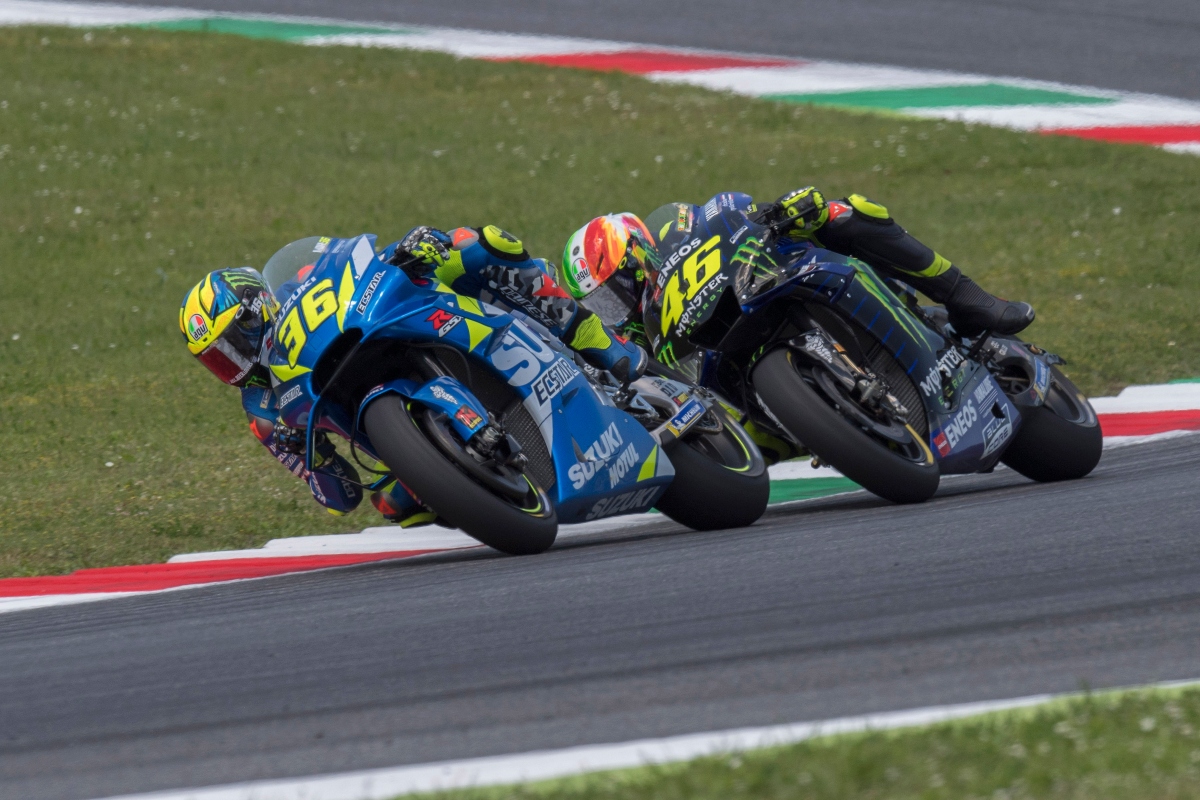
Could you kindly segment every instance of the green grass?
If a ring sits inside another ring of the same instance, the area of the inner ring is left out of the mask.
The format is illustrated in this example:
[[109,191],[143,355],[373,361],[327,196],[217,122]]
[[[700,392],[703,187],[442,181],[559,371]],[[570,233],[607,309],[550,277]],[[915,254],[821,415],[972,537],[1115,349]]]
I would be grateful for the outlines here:
[[1200,797],[1200,689],[1180,691],[1138,691],[1085,696],[1027,710],[1002,712],[921,728],[830,737],[789,746],[707,758],[683,764],[616,771],[528,785],[420,795],[441,800],[777,800],[941,800],[1181,800]]
[[411,225],[501,224],[556,261],[567,234],[596,213],[628,209],[642,213],[673,199],[699,200],[732,187],[766,198],[811,182],[835,197],[856,190],[887,204],[900,221],[995,291],[1035,302],[1040,314],[1030,337],[1070,359],[1072,376],[1089,392],[1200,374],[1196,321],[1200,160],[1147,149],[757,101],[624,77],[384,50],[305,47],[202,32],[0,29],[0,575],[54,573],[87,566],[156,561],[181,551],[257,545],[272,537],[359,529],[379,519],[369,507],[346,520],[327,516],[248,434],[235,392],[215,382],[186,352],[177,329],[177,307],[185,291],[211,268],[262,263],[283,242],[313,233],[402,235]]

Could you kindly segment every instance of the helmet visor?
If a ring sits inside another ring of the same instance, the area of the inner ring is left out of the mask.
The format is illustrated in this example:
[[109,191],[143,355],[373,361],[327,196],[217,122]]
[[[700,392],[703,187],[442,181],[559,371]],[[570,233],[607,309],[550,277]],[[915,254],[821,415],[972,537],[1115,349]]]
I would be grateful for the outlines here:
[[636,297],[615,274],[612,279],[605,282],[583,298],[580,302],[585,308],[599,316],[602,322],[613,328],[618,328],[631,320],[639,305],[640,298]]
[[236,320],[208,347],[197,355],[197,359],[216,376],[225,383],[236,386],[241,384],[258,362],[259,350],[262,338],[264,324],[261,316],[243,309]]

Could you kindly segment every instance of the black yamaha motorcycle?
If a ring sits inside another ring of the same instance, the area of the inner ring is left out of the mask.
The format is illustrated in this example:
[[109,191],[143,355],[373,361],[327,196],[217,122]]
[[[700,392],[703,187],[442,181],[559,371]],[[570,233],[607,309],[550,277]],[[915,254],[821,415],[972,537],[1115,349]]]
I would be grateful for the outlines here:
[[1084,477],[1097,465],[1102,451],[1101,428],[1089,401],[1058,368],[1064,360],[1018,338],[985,333],[971,341],[956,335],[941,307],[920,307],[912,290],[898,281],[882,278],[864,262],[782,236],[790,220],[770,221],[767,213],[749,218],[724,194],[702,207],[671,204],[653,212],[646,224],[660,236],[661,269],[645,311],[646,331],[658,359],[669,366],[692,359],[700,381],[734,401],[761,427],[794,442],[878,496],[899,503],[923,502],[937,491],[941,474],[988,472],[1000,461],[1035,481],[1056,481]]

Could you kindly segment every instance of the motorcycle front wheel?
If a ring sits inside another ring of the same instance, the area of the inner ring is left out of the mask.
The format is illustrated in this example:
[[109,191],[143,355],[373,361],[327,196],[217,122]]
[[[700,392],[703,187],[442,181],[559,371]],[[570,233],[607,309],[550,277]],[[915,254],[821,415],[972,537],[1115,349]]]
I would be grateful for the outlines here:
[[[493,475],[479,475],[480,468],[465,461],[474,457],[467,452],[448,454],[431,440],[434,436],[442,448],[453,446],[455,442],[422,405],[409,406],[403,398],[389,393],[371,402],[363,416],[364,426],[373,447],[394,476],[440,516],[483,544],[510,555],[536,554],[546,550],[554,543],[557,532],[557,518],[552,503],[543,491],[523,473],[506,470]],[[523,481],[528,491],[513,491],[514,480]],[[466,466],[452,463],[452,457]]]
[[666,516],[695,530],[715,530],[748,526],[761,517],[769,501],[770,481],[766,465],[757,447],[737,422],[718,404],[709,413],[717,414],[722,426],[718,433],[693,430],[684,438],[673,441],[664,448],[675,470],[675,477],[655,507]]
[[844,475],[878,496],[896,503],[921,503],[934,495],[940,483],[939,468],[929,448],[910,426],[903,426],[905,443],[885,445],[881,438],[867,433],[868,415],[848,397],[826,397],[807,382],[793,352],[787,349],[778,349],[763,357],[754,368],[753,379],[755,389],[767,408],[790,434],[824,462],[836,468]]

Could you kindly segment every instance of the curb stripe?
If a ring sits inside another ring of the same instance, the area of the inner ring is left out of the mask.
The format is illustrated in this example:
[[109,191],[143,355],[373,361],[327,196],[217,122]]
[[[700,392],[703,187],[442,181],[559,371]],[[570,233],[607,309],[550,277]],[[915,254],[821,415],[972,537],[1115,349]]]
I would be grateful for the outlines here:
[[1167,144],[1200,142],[1200,124],[1185,125],[1137,126],[1045,129],[1043,133],[1057,135],[1065,135],[1111,142],[1134,143],[1160,145]]
[[840,107],[897,110],[913,108],[932,108],[982,106],[1000,107],[1010,106],[1081,104],[1110,105],[1118,102],[1111,98],[1060,91],[1009,85],[993,82],[971,85],[940,86],[824,93],[796,94],[766,94],[765,98],[788,102],[807,103]]
[[1123,413],[1098,415],[1104,436],[1112,436],[1147,435],[1175,431],[1200,430],[1200,410],[1183,410],[1146,413]]
[[617,52],[530,56],[511,58],[496,58],[491,60],[512,60],[554,66],[601,71],[615,71],[636,74],[685,72],[729,68],[751,68],[801,65],[806,62],[790,59],[745,57],[730,55],[712,55],[650,50],[627,50]]
[[70,575],[0,579],[0,597],[25,597],[70,594],[155,591],[183,586],[271,576],[382,560],[411,557],[437,551],[411,550],[385,553],[290,557],[231,559],[217,561],[169,563],[78,570]]

